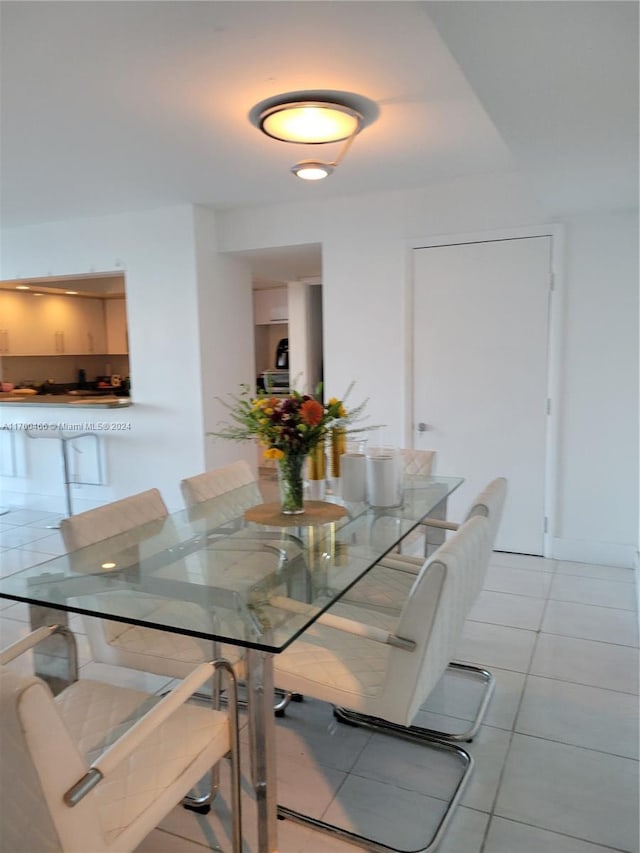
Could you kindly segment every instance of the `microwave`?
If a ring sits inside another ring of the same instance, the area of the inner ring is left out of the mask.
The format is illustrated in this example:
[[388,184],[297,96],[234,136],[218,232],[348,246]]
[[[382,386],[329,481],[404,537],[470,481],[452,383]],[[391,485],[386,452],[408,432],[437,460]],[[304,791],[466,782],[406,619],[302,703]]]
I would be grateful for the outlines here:
[[266,370],[262,372],[262,378],[264,390],[268,393],[277,394],[288,394],[290,390],[290,379],[288,370]]

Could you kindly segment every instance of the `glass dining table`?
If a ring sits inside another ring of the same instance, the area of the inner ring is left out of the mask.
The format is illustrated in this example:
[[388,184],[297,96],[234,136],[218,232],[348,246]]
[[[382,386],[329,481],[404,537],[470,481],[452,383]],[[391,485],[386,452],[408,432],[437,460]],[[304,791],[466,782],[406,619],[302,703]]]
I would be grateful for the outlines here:
[[[243,487],[191,508],[0,579],[0,597],[29,603],[33,626],[65,623],[70,612],[197,638],[242,652],[247,691],[252,781],[257,803],[259,852],[277,851],[277,816],[273,657],[283,651],[305,631],[428,516],[445,517],[447,497],[464,481],[451,477],[411,477],[405,481],[402,506],[377,508],[363,504],[342,504],[338,499],[306,503],[304,515],[281,516],[276,505],[264,504],[250,508],[252,487]],[[46,657],[42,656],[41,673],[46,678]],[[294,600],[293,608],[282,604]]]

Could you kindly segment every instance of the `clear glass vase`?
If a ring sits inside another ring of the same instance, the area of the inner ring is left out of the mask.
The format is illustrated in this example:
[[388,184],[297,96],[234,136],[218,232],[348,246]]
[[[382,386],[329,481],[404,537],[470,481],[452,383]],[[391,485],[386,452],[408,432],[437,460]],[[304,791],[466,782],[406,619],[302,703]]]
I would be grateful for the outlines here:
[[303,495],[304,485],[303,474],[307,453],[287,453],[278,463],[279,482],[281,510],[283,514],[294,515],[304,513],[304,499]]

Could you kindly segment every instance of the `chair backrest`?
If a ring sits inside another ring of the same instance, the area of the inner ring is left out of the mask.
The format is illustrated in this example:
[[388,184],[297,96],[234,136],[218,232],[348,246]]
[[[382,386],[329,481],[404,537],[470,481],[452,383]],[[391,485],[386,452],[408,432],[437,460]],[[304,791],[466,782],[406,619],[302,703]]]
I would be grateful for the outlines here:
[[461,636],[466,615],[465,598],[465,578],[477,572],[477,567],[485,558],[489,533],[489,520],[483,517],[473,517],[461,525],[454,535],[437,550],[423,565],[404,604],[395,632],[397,636],[415,642],[415,650],[411,652],[398,648],[392,648],[388,661],[384,686],[379,696],[380,706],[379,717],[404,725],[409,725],[455,655],[456,648]]
[[408,475],[427,476],[431,475],[435,455],[435,451],[425,450],[403,449],[401,452],[404,459],[404,472]]
[[507,490],[507,480],[503,478],[496,478],[488,484],[482,492],[476,497],[468,511],[465,520],[478,516],[485,517],[489,520],[489,530],[486,557],[474,574],[467,579],[465,592],[467,611],[472,607],[485,583],[488,567],[502,516]]
[[502,515],[507,492],[507,480],[501,477],[493,480],[475,498],[465,517],[465,521],[477,515],[488,517],[490,521],[490,534],[491,544],[494,544]]
[[100,831],[97,810],[89,797],[72,810],[63,804],[63,794],[87,771],[87,765],[79,753],[58,713],[54,699],[47,685],[36,677],[19,675],[7,667],[0,665],[0,796],[3,818],[0,828],[0,849],[17,853],[60,851],[79,853],[90,850],[96,853],[106,850],[107,846]]
[[66,549],[70,552],[131,530],[146,523],[163,519],[168,516],[168,510],[158,489],[154,488],[82,513],[62,519],[60,529]]
[[212,499],[244,486],[254,485],[255,504],[261,502],[261,496],[256,479],[248,463],[244,460],[239,460],[234,463],[181,480],[180,486],[187,508]]

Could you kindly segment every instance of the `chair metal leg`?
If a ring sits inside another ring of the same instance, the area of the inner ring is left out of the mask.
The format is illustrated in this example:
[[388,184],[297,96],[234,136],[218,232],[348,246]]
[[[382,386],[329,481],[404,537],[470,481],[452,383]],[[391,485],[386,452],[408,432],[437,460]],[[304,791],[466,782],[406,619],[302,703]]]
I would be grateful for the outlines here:
[[[294,694],[275,688],[274,693],[275,697],[279,697],[274,700],[274,712],[276,716],[283,717],[285,710],[291,701],[301,702],[304,698],[298,694]],[[208,703],[211,701],[211,696],[201,692],[195,692],[191,698]],[[248,703],[246,698],[238,698],[238,706],[242,708],[246,708]],[[219,699],[221,705],[226,704],[226,698],[223,693]],[[161,696],[167,695],[170,691],[162,692]]]
[[[460,746],[439,740],[430,740],[418,735],[409,728],[396,725],[374,718],[365,718],[356,724],[386,734],[394,735],[416,743],[426,748],[449,752],[459,759],[461,766],[461,772],[453,794],[435,831],[426,845],[418,850],[406,851],[408,853],[433,853],[442,840],[472,772],[474,765],[474,758]],[[359,834],[298,812],[285,806],[278,805],[278,818],[289,819],[330,835],[340,838],[374,853],[405,853],[397,847],[391,847],[375,839],[368,838]]]
[[[226,660],[217,660],[212,692],[212,696],[207,697],[215,709],[219,706],[220,699],[217,681],[221,668],[227,672],[229,697],[231,779],[232,845],[233,853],[242,853],[241,779],[240,768],[240,750],[237,685],[232,666]],[[217,794],[219,787],[219,764],[211,769],[211,781],[209,791],[200,797],[189,795],[184,797],[182,803],[184,808],[206,814],[210,811],[211,803]]]
[[[412,726],[407,729],[417,737],[425,741],[441,740],[447,742],[467,742],[473,739],[483,720],[495,686],[495,679],[489,671],[472,665],[453,662],[449,664],[448,669],[467,672],[479,678],[484,684],[483,694],[474,718],[470,726],[464,732],[446,732],[419,726]],[[341,722],[356,725],[365,725],[368,720],[373,719],[353,711],[342,708],[334,708],[334,716]],[[394,724],[385,722],[386,727],[394,728]],[[396,726],[397,731],[403,731],[406,727]]]
[[208,814],[211,809],[211,804],[217,795],[219,788],[219,768],[217,765],[211,769],[211,779],[209,789],[206,793],[199,796],[188,794],[183,797],[182,802],[183,808],[202,814]]

